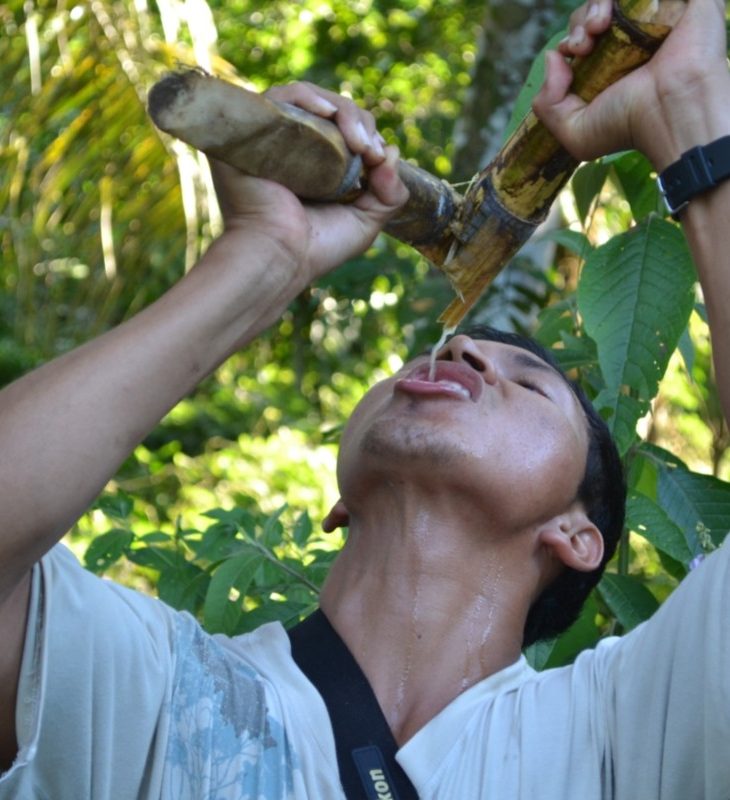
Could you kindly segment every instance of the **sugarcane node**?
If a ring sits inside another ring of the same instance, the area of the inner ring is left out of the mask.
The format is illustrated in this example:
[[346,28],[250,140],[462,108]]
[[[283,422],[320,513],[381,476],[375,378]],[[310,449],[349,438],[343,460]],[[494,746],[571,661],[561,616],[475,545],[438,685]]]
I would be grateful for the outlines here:
[[[457,326],[496,276],[529,238],[536,227],[547,215],[560,190],[565,186],[579,163],[530,111],[488,166],[476,176],[465,196],[456,224],[452,226],[458,246],[452,250],[452,258],[441,268],[447,275],[457,296],[438,318],[445,327]],[[630,0],[614,0],[613,23],[589,56],[573,60],[574,78],[571,90],[588,102],[609,85],[648,60],[671,30],[671,26],[653,21],[658,15],[653,7],[648,19],[636,20],[623,9],[631,4]],[[674,8],[673,23],[682,15]]]
[[[497,257],[514,251],[530,237],[541,220],[525,220],[516,215],[503,205],[498,194],[487,175],[480,183],[479,191],[474,193],[474,197],[481,197],[481,202],[476,206],[465,207],[459,239],[461,246],[454,258],[443,268],[446,274],[454,280],[461,293],[468,292],[474,285],[486,285],[483,281],[488,279]],[[484,250],[483,245],[487,232],[489,236],[499,233],[500,241],[493,243],[494,247]],[[474,266],[479,266],[481,270],[474,270]],[[483,271],[486,275],[479,275]]]
[[614,0],[613,7],[612,24],[626,33],[633,45],[646,51],[651,55],[658,49],[664,39],[671,29],[671,27],[662,23],[653,22],[649,20],[644,21],[633,18],[623,11],[620,0]]
[[448,248],[451,240],[451,224],[457,214],[463,199],[450,185],[417,166],[405,161],[400,161],[398,168],[399,176],[409,191],[409,199],[405,206],[384,227],[385,232],[406,243],[416,247],[423,245],[429,246],[431,250]]
[[[149,96],[149,113],[157,127],[200,150],[249,174],[274,180],[289,188],[304,201],[352,202],[365,190],[366,180],[361,158],[350,152],[340,131],[334,123],[290,104],[276,101],[195,69],[168,75],[152,87]],[[414,165],[400,161],[399,172],[410,193],[410,199],[389,224],[388,233],[412,246],[437,265],[443,261],[451,245],[450,225],[461,202],[460,195],[446,183]]]
[[481,197],[480,205],[473,207],[465,200],[464,229],[459,237],[462,243],[453,259],[442,268],[452,284],[457,295],[437,320],[447,328],[458,325],[503,267],[531,236],[539,222],[521,219],[503,205],[498,193],[486,175],[470,196],[474,198]]

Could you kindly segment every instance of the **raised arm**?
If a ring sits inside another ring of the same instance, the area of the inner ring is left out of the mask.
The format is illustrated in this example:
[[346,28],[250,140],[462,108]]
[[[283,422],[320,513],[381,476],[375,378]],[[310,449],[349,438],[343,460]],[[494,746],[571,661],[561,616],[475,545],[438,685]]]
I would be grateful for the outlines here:
[[[586,160],[618,150],[635,148],[645,153],[659,173],[693,147],[707,144],[730,134],[730,75],[728,71],[724,3],[720,0],[689,0],[684,15],[664,44],[649,63],[610,88],[588,106],[567,92],[571,77],[570,68],[557,51],[548,55],[546,83],[534,103],[535,111],[576,157]],[[709,316],[717,383],[725,417],[730,420],[730,236],[730,179],[692,200],[679,216],[696,264]],[[559,47],[564,55],[585,53],[592,45],[593,37],[604,29],[610,14],[611,0],[598,0],[577,10],[572,18],[570,37]],[[663,0],[669,15],[684,5],[674,0]]]
[[87,507],[134,447],[183,396],[222,362],[279,317],[291,300],[309,283],[369,246],[383,223],[408,196],[396,172],[397,150],[383,147],[372,118],[349,101],[302,84],[275,89],[276,96],[325,116],[335,117],[352,150],[359,153],[370,168],[369,189],[353,206],[305,208],[288,190],[269,182],[245,177],[218,164],[214,175],[227,228],[194,269],[154,304],[123,325],[23,377],[0,392],[0,696],[0,770],[14,756],[14,701],[22,642],[30,567],[55,543]]
[[394,170],[395,149],[386,154],[375,131],[372,117],[344,99],[299,83],[274,90],[278,96],[330,117],[335,115],[352,149],[362,153],[371,167],[370,191],[351,206],[306,207],[281,186],[243,176],[219,165],[214,173],[227,228],[194,269],[156,303],[120,327],[22,378],[0,394],[0,602],[17,580],[76,520],[133,448],[180,398],[228,357],[279,317],[288,304],[307,284],[367,247],[391,212],[405,199],[405,192]]

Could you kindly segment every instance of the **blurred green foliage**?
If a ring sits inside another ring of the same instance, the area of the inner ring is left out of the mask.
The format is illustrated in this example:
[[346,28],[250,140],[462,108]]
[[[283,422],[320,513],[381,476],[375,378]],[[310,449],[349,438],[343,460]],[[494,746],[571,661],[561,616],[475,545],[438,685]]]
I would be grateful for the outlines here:
[[[485,0],[407,0],[317,0],[147,5],[126,0],[71,4],[12,0],[0,8],[0,168],[7,179],[0,184],[0,384],[128,317],[155,298],[193,263],[215,234],[218,220],[203,159],[155,132],[144,112],[145,91],[166,69],[199,61],[223,76],[238,74],[260,89],[296,77],[351,95],[374,112],[385,139],[398,143],[404,156],[446,178],[453,155],[452,133],[478,46]],[[342,537],[319,533],[319,522],[336,498],[334,441],[363,390],[439,337],[435,317],[452,296],[444,277],[402,245],[383,237],[367,252],[300,296],[270,333],[224,366],[172,412],[124,464],[104,497],[78,524],[68,540],[90,567],[197,613],[209,629],[236,633],[271,618],[294,621],[316,604],[316,592]],[[568,227],[550,234],[558,249],[547,270],[521,256],[471,317],[479,321],[496,317],[530,327],[579,378],[617,435],[630,476],[629,526],[615,562],[576,625],[561,639],[532,647],[529,657],[539,666],[563,664],[602,635],[632,628],[662,602],[695,558],[717,546],[730,526],[728,435],[717,404],[702,306],[682,237],[661,210],[649,165],[633,152],[581,167],[560,204]],[[538,64],[517,105],[525,109],[538,83]]]

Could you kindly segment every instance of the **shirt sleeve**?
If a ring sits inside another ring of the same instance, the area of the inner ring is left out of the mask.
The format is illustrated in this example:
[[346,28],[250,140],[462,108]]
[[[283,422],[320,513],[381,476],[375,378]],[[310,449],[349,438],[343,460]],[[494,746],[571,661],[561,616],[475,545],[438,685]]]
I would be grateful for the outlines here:
[[96,577],[84,570],[66,548],[59,544],[34,569],[27,631],[22,664],[16,713],[19,751],[12,768],[0,777],[0,800],[30,797],[76,800],[154,796],[160,784],[166,733],[159,723],[170,695],[173,667],[171,636],[174,613],[162,603]]
[[598,684],[602,687],[615,798],[660,798],[664,800],[699,798],[706,800],[728,800],[730,794],[730,546],[728,542],[691,572],[651,619],[611,646],[597,651]]
[[289,800],[311,797],[341,798],[333,742],[324,704],[290,658],[288,637],[280,625],[272,624],[234,639],[206,634],[191,615],[171,609],[162,602],[96,577],[81,567],[66,547],[56,547],[34,568],[29,615],[16,710],[19,752],[11,769],[0,777],[0,800]]

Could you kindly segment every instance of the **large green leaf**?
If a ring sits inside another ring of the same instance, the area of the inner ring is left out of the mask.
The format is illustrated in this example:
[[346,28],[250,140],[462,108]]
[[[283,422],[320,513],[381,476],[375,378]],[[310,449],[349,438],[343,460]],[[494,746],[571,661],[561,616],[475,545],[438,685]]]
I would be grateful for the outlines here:
[[665,465],[660,468],[658,488],[658,499],[668,516],[681,530],[693,555],[698,555],[703,551],[702,534],[706,532],[715,546],[721,544],[730,529],[730,484],[708,475],[692,472],[680,466],[673,467]]
[[665,510],[644,494],[634,492],[629,495],[627,502],[627,512],[626,523],[628,528],[644,537],[659,550],[667,554],[675,560],[687,565],[695,555],[690,548],[682,530],[667,514]]
[[694,269],[683,235],[676,226],[656,217],[650,217],[630,231],[616,236],[588,255],[578,290],[578,305],[587,331],[597,344],[599,361],[606,385],[596,403],[605,415],[621,450],[625,452],[633,441],[636,422],[647,410],[670,358],[686,325],[693,306]]
[[632,576],[605,573],[599,585],[599,593],[625,630],[630,630],[650,617],[658,607],[658,602],[644,584]]

